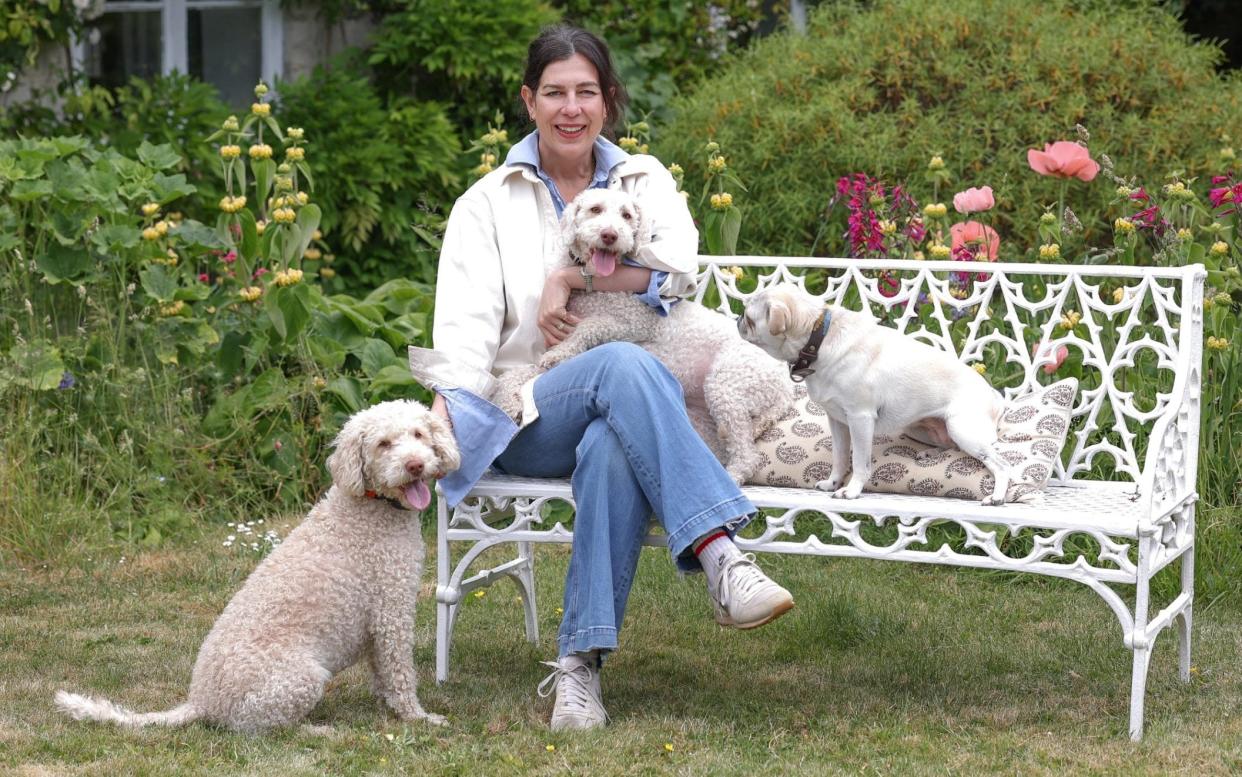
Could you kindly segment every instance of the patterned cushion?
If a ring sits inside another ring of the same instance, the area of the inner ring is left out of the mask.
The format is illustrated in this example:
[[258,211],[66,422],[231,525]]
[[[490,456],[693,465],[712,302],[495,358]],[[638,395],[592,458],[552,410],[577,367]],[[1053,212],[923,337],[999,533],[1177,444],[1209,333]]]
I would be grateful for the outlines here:
[[[1013,479],[1007,491],[1007,501],[1028,502],[1045,486],[1066,438],[1078,383],[1071,377],[1009,401],[999,424],[996,451],[1010,464]],[[939,449],[902,435],[895,438],[879,435],[874,439],[872,476],[865,490],[879,492],[930,495],[979,500],[993,489],[994,479],[982,463],[957,449]],[[795,406],[757,441],[764,462],[749,482],[758,485],[812,488],[816,482],[830,477],[832,441],[826,412],[807,398],[804,385],[797,384]]]

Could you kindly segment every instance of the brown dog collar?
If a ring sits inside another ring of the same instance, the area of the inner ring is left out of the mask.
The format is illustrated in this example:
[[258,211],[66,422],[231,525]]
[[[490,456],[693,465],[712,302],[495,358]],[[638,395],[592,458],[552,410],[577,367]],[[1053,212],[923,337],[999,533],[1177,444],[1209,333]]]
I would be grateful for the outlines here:
[[372,490],[368,490],[363,494],[366,498],[371,499],[382,500],[388,503],[392,507],[401,510],[409,509],[399,501],[390,497],[383,496]]
[[817,360],[819,349],[825,337],[831,322],[831,313],[826,306],[816,321],[812,333],[805,346],[800,350],[797,358],[790,366],[791,381],[801,382],[816,371],[811,365]]

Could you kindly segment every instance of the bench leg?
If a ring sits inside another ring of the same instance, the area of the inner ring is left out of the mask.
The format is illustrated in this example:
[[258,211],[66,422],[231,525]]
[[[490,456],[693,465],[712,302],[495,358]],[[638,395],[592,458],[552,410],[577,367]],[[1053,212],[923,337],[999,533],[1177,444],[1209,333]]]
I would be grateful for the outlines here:
[[1194,549],[1192,545],[1184,554],[1181,560],[1181,580],[1183,593],[1189,594],[1191,598],[1182,611],[1177,619],[1179,640],[1179,676],[1183,682],[1190,682],[1191,652],[1191,639],[1193,616],[1194,564]]
[[526,637],[531,644],[537,644],[539,637],[535,593],[533,544],[528,542],[518,542],[518,556],[526,561],[517,569],[513,577],[518,586],[523,602]]
[[437,685],[448,680],[449,658],[454,611],[457,605],[458,593],[449,589],[450,575],[450,561],[447,537],[448,523],[448,509],[442,493],[437,500],[437,529],[436,642],[436,670],[435,674]]
[[1150,646],[1134,649],[1130,709],[1130,718],[1129,731],[1131,740],[1136,742],[1142,739],[1144,723],[1144,713],[1145,689],[1152,650]]

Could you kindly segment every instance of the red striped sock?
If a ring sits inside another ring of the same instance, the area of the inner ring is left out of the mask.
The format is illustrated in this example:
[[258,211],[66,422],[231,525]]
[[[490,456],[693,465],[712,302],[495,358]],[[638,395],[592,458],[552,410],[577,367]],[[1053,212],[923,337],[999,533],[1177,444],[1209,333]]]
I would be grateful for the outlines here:
[[724,538],[728,538],[727,532],[722,529],[718,529],[705,535],[691,546],[696,556],[700,555],[705,548],[717,539]]

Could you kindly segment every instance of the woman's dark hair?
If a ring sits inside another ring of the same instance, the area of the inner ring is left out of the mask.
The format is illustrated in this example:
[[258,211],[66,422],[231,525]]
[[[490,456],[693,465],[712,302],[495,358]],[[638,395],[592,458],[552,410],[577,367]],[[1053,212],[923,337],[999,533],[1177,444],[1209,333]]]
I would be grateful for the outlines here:
[[576,54],[581,54],[594,65],[597,71],[607,115],[604,121],[603,133],[610,137],[615,137],[615,124],[622,120],[629,101],[629,96],[617,73],[607,45],[598,37],[587,30],[566,24],[558,24],[544,29],[529,45],[523,82],[532,92],[536,92],[543,72],[549,64],[565,60]]

